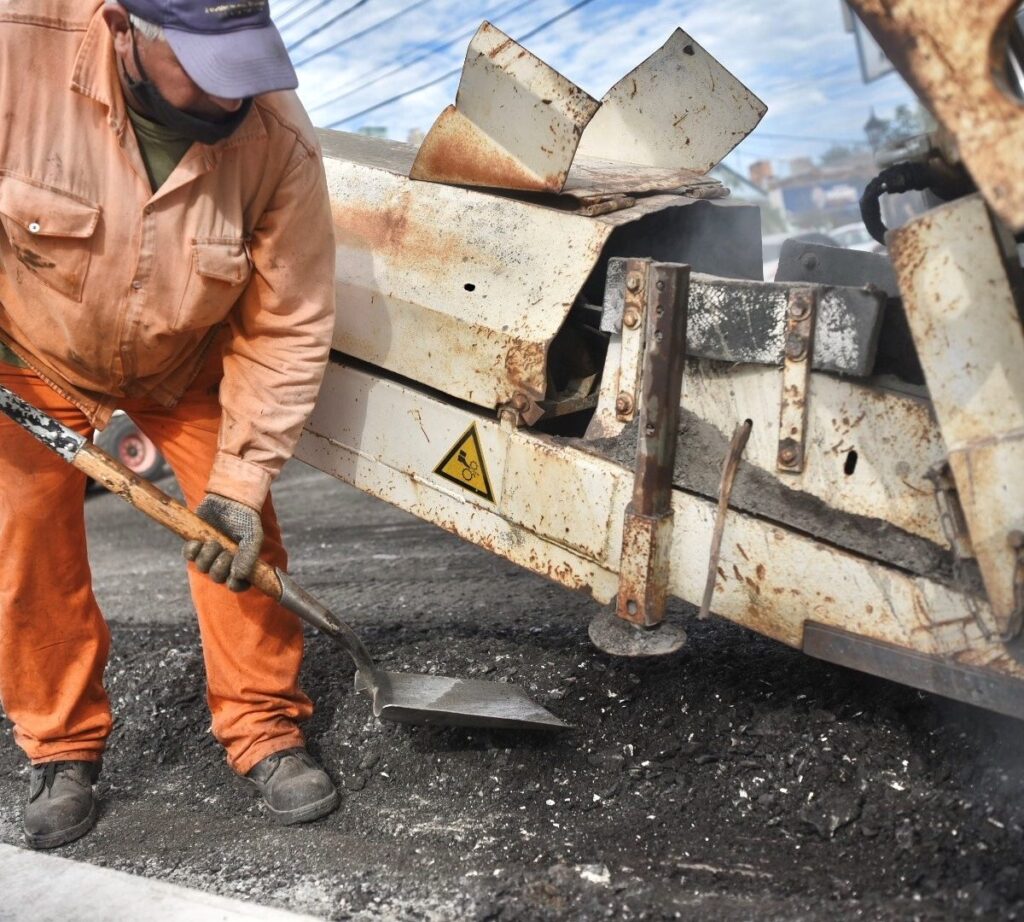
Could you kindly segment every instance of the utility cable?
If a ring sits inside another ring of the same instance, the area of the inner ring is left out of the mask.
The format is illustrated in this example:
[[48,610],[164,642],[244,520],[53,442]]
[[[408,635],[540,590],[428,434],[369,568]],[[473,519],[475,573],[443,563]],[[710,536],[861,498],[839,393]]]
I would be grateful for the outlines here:
[[[287,45],[287,49],[289,53],[303,44],[309,39],[319,34],[337,22],[366,5],[370,0],[358,0],[355,3],[347,7],[338,14],[331,18],[297,40]],[[330,0],[324,0],[324,2],[330,2]],[[319,5],[323,6],[323,2]],[[315,9],[319,9],[318,5]]]
[[366,28],[343,39],[328,47],[315,52],[295,65],[295,67],[299,67],[309,62],[356,40],[384,26],[435,0],[416,0],[416,1],[393,14],[371,25]]
[[312,0],[316,4],[313,8],[296,16],[294,14],[303,7],[307,6],[311,0],[298,0],[289,5],[285,10],[277,13],[272,13],[272,18],[279,31],[301,20],[308,13],[320,8],[331,0]]
[[583,7],[588,5],[594,0],[581,0],[554,17],[542,23],[533,29],[515,39],[519,44],[533,37],[540,32],[545,30],[559,21]]
[[[459,73],[463,68],[458,67],[435,79],[352,114],[331,123],[325,127],[334,128],[384,107],[442,82]],[[560,20],[595,1],[593,0],[578,0],[580,1],[516,39],[519,44],[553,25]]]
[[[282,22],[278,27],[287,30],[309,19],[309,17],[326,7],[336,3],[336,0],[317,0],[313,6],[289,18],[287,22]],[[302,5],[308,0],[302,0],[298,6]],[[292,12],[296,12],[297,7],[293,7]]]
[[[344,91],[328,100],[310,107],[307,111],[312,112],[334,104],[352,95],[363,91],[385,79],[411,67],[438,54],[476,34],[480,26],[475,25],[470,29],[463,32],[441,45],[433,46],[440,36],[414,47],[411,52],[427,48],[426,52],[408,60],[402,55],[364,74],[342,87]],[[493,7],[482,14],[483,19],[489,21],[496,18],[511,16],[532,5],[539,0],[523,0],[511,8]],[[379,73],[391,63],[397,65],[384,73]],[[366,77],[373,78],[357,85],[352,85]]]

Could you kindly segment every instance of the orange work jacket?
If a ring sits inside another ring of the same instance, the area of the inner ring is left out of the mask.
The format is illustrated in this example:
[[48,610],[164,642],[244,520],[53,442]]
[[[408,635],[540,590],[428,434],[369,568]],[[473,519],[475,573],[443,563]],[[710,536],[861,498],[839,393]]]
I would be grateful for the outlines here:
[[145,397],[171,407],[196,375],[213,341],[225,342],[220,443],[207,489],[259,508],[272,480],[290,455],[316,397],[328,355],[334,315],[334,243],[329,199],[319,148],[310,122],[294,92],[258,96],[244,123],[228,138],[213,145],[194,143],[163,186],[153,193],[126,111],[110,34],[100,14],[102,0],[7,0],[0,5],[0,339],[101,428],[123,397]]

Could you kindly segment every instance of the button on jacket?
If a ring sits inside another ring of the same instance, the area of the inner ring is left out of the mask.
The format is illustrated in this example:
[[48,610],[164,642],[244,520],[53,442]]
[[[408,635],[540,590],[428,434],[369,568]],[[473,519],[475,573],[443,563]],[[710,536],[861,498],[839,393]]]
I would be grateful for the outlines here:
[[126,111],[111,37],[95,0],[8,0],[0,6],[0,339],[100,427],[122,400],[143,397],[172,407],[197,373],[214,339],[226,341],[220,396],[223,420],[208,489],[259,509],[274,476],[289,457],[317,393],[328,354],[334,314],[333,230],[323,168],[313,129],[294,92],[261,95],[236,133],[215,145],[193,144],[165,183],[153,193]]

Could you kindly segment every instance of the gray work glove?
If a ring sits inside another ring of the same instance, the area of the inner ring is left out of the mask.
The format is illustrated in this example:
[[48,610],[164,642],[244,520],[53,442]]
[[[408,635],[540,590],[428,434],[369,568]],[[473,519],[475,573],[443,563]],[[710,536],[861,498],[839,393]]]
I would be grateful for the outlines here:
[[225,583],[232,592],[243,592],[251,586],[248,580],[257,562],[264,538],[260,515],[257,511],[243,504],[214,493],[208,493],[195,512],[198,516],[238,544],[237,553],[233,554],[223,548],[219,542],[212,540],[206,542],[195,540],[186,542],[183,552],[186,560],[194,562],[200,572],[207,573],[214,582],[221,584]]

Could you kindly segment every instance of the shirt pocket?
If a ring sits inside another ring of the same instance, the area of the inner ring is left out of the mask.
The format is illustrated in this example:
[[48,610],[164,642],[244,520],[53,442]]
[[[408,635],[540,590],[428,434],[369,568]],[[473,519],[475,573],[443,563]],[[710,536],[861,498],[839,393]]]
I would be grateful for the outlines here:
[[24,179],[0,172],[0,220],[10,248],[9,253],[0,238],[0,260],[6,263],[8,272],[24,280],[25,276],[14,271],[19,263],[33,277],[52,289],[75,301],[81,301],[93,247],[92,238],[97,227],[101,211],[100,206],[74,195]]
[[251,275],[251,265],[244,238],[205,237],[193,239],[191,269],[173,324],[174,329],[181,332],[209,328],[224,320],[240,297]]

